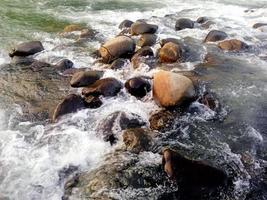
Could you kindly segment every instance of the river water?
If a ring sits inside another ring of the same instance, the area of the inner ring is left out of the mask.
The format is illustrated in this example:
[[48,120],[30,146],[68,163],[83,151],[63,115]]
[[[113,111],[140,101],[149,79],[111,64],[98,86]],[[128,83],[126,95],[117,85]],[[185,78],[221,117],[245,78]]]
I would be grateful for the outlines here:
[[[262,172],[266,166],[267,152],[267,128],[266,124],[267,98],[267,30],[258,30],[252,29],[253,24],[260,22],[267,22],[267,1],[263,0],[213,1],[191,0],[184,1],[178,0],[146,0],[142,1],[126,0],[15,0],[0,0],[0,65],[11,61],[8,54],[12,46],[22,41],[39,40],[44,44],[45,51],[37,55],[36,59],[52,63],[58,58],[67,58],[73,61],[76,68],[86,67],[99,68],[93,65],[95,59],[89,55],[100,46],[100,41],[90,41],[81,46],[73,45],[75,40],[61,37],[58,33],[67,25],[77,23],[89,26],[96,30],[101,38],[105,40],[119,33],[118,24],[125,19],[135,20],[140,19],[148,19],[159,26],[159,38],[175,37],[179,39],[189,36],[202,41],[210,29],[220,29],[228,33],[231,37],[239,39],[254,47],[250,52],[229,55],[243,65],[238,66],[233,70],[229,70],[226,66],[218,76],[218,81],[209,87],[216,93],[223,107],[219,114],[219,120],[215,122],[209,119],[215,118],[215,113],[208,109],[204,109],[197,115],[186,115],[177,120],[176,129],[164,136],[160,145],[175,145],[184,150],[192,153],[197,158],[211,160],[221,166],[229,165],[238,176],[234,181],[235,189],[226,199],[249,199],[248,194],[252,191],[256,191],[255,199],[267,199],[266,185],[263,181]],[[34,124],[27,122],[16,121],[16,114],[21,112],[19,106],[14,106],[14,110],[0,110],[0,199],[29,200],[37,199],[48,200],[60,200],[64,192],[63,186],[59,182],[59,171],[68,166],[78,166],[80,171],[90,170],[100,165],[106,153],[113,151],[117,147],[112,147],[97,136],[97,125],[113,112],[120,111],[138,114],[147,122],[151,113],[160,109],[152,100],[152,93],[140,101],[123,91],[118,97],[105,99],[103,106],[96,110],[83,110],[65,118],[56,124]],[[177,33],[174,29],[174,19],[163,17],[170,14],[176,14],[175,18],[186,17],[196,20],[199,16],[209,16],[215,23],[209,30],[200,29],[186,30]],[[145,67],[135,70],[128,66],[123,70],[114,71],[110,70],[105,71],[104,77],[115,77],[123,82],[132,76],[145,75],[151,76],[154,72]],[[198,51],[199,59],[193,62],[183,63],[183,70],[190,70],[202,60],[208,49],[204,48]],[[146,159],[147,163],[159,163],[161,158],[158,153],[149,152]],[[117,199],[131,199],[140,193],[129,194],[122,189],[119,194],[125,193]],[[252,160],[249,167],[245,166],[241,158],[245,154]],[[192,106],[200,107],[196,102]]]

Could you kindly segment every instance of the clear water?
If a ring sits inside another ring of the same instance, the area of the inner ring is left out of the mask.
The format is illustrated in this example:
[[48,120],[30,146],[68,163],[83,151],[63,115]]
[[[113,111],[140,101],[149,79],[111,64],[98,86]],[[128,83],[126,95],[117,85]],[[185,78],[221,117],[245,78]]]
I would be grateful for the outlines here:
[[[258,56],[267,56],[267,32],[262,32],[251,28],[255,22],[267,22],[267,1],[263,0],[249,1],[244,0],[234,1],[227,0],[221,1],[181,0],[146,0],[142,1],[124,0],[45,0],[41,1],[33,0],[0,0],[0,64],[9,62],[8,52],[14,44],[22,41],[33,40],[43,41],[46,51],[40,54],[35,58],[52,63],[55,57],[65,57],[71,59],[77,68],[84,67],[100,68],[93,65],[94,59],[88,55],[100,46],[100,42],[95,41],[89,42],[82,46],[74,46],[74,40],[61,37],[58,33],[62,31],[66,25],[75,23],[84,24],[92,27],[98,31],[101,38],[106,39],[113,37],[119,31],[117,27],[119,23],[125,19],[135,20],[145,18],[159,25],[159,38],[171,37],[182,38],[188,36],[202,40],[209,31],[198,29],[175,32],[173,28],[175,21],[163,17],[167,14],[174,14],[178,16],[191,18],[195,20],[201,16],[207,16],[217,23],[209,29],[220,29],[226,31],[230,36],[244,41],[256,47],[255,52],[235,56],[247,63],[246,68],[257,73],[254,77],[245,79],[237,73],[226,78],[214,86],[213,90],[217,93],[225,107],[225,114],[229,116],[228,120],[223,124],[210,124],[206,120],[212,116],[210,110],[204,110],[202,114],[197,116],[186,116],[178,121],[187,122],[185,126],[179,127],[183,134],[175,137],[187,151],[198,151],[202,158],[210,159],[222,165],[233,162],[237,164],[240,177],[236,182],[236,195],[232,198],[244,199],[250,188],[250,175],[241,162],[240,158],[241,152],[249,152],[253,157],[255,161],[252,168],[256,171],[260,168],[258,164],[264,162],[267,157],[266,142],[267,133],[255,127],[252,119],[257,110],[265,107],[266,112],[267,87],[266,80],[267,63]],[[58,172],[68,165],[79,166],[81,171],[95,168],[100,164],[105,154],[112,151],[115,147],[111,147],[98,137],[96,127],[106,116],[116,111],[123,111],[140,115],[147,122],[149,115],[160,108],[152,100],[151,94],[145,99],[141,101],[133,98],[124,91],[118,97],[104,100],[104,105],[97,110],[84,110],[65,118],[57,124],[47,125],[15,122],[14,118],[20,111],[19,106],[11,111],[0,111],[0,199],[11,199],[22,200],[43,199],[60,200],[63,193],[63,186],[59,182]],[[144,67],[140,70],[134,70],[128,66],[125,70],[117,71],[106,70],[104,77],[115,77],[124,82],[130,77],[145,74],[150,76],[154,73]],[[150,162],[159,162],[160,156],[154,155]],[[195,63],[185,63],[185,67],[192,69]],[[243,12],[248,9],[254,9],[254,12]],[[13,123],[17,123],[16,129],[11,128]],[[197,130],[193,128],[195,124],[199,124]],[[170,140],[166,139],[166,144],[171,144]],[[200,53],[204,55],[205,51]]]

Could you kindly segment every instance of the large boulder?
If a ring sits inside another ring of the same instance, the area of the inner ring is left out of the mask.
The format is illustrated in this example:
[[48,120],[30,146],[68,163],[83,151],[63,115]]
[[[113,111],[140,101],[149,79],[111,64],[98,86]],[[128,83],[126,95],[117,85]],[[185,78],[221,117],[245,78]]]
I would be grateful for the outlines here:
[[103,72],[101,71],[80,71],[82,72],[78,72],[73,75],[71,81],[70,80],[70,85],[73,87],[85,87],[90,85],[94,83],[98,80],[103,76]]
[[85,104],[83,98],[80,96],[75,94],[71,94],[67,96],[63,101],[59,103],[54,112],[52,120],[55,122],[61,117],[64,115],[71,113],[77,112],[77,111],[85,108]]
[[97,127],[98,133],[103,137],[104,141],[111,142],[109,143],[114,144],[118,139],[120,135],[123,130],[133,128],[137,128],[141,127],[145,125],[145,123],[142,118],[138,115],[131,113],[127,113],[119,111],[112,113],[106,117],[105,116],[104,120],[99,123]]
[[178,31],[185,29],[193,29],[194,27],[194,21],[191,20],[187,18],[181,18],[177,20],[175,26],[175,30]]
[[159,56],[160,62],[165,63],[169,63],[176,62],[182,59],[182,50],[180,46],[179,45],[172,42],[168,42],[161,48],[159,52]]
[[151,147],[152,138],[151,137],[151,133],[148,132],[150,131],[140,128],[135,128],[133,129],[128,129],[123,132],[123,141],[125,145],[127,150],[134,153],[139,153],[142,151],[149,151]]
[[102,58],[103,62],[108,63],[109,63],[118,58],[129,55],[134,53],[136,45],[134,41],[134,40],[129,37],[125,36],[119,36],[117,37],[112,39],[108,41],[100,47],[99,52]]
[[151,86],[149,82],[145,78],[141,77],[135,77],[126,81],[125,86],[128,92],[134,96],[141,98],[145,96],[150,90],[151,92]]
[[39,41],[32,41],[30,42],[25,42],[20,44],[12,50],[12,51],[9,55],[10,57],[19,56],[25,57],[28,56],[33,55],[44,50],[44,48],[41,42]]
[[83,88],[82,93],[83,95],[87,96],[91,95],[95,96],[99,96],[102,95],[106,97],[111,96],[116,96],[118,92],[119,93],[122,88],[122,83],[116,79],[114,78],[106,78],[98,80],[95,83],[87,87]]
[[157,40],[157,36],[154,34],[142,34],[140,38],[137,42],[137,45],[141,47],[150,46],[151,46],[155,45]]
[[131,34],[134,35],[138,35],[147,33],[152,34],[156,33],[157,29],[158,31],[158,26],[156,25],[146,23],[142,21],[138,21],[134,23],[131,26]]
[[119,26],[119,29],[127,29],[131,27],[131,25],[135,22],[133,22],[130,20],[125,20],[121,22]]
[[168,107],[182,104],[185,100],[192,99],[196,94],[195,88],[192,81],[188,78],[182,75],[176,73],[165,71],[161,70],[163,71],[156,72],[154,75],[153,84],[153,96],[154,100],[160,104],[161,106]]
[[223,40],[227,38],[228,36],[225,32],[216,30],[213,30],[209,32],[204,41],[205,42],[215,42]]
[[248,47],[249,46],[245,43],[239,40],[235,39],[230,39],[232,40],[226,40],[218,43],[218,47],[223,50],[232,51],[239,51]]

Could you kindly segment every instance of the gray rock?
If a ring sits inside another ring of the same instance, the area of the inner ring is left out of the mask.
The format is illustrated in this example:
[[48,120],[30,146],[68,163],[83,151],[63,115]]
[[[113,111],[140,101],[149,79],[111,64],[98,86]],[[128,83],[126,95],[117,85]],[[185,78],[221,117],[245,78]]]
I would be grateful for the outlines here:
[[28,56],[33,55],[44,50],[44,48],[41,42],[39,41],[32,41],[30,42],[25,42],[20,44],[16,47],[13,50],[9,55],[10,57],[19,56],[25,57]]
[[175,30],[179,31],[185,29],[190,29],[194,28],[194,22],[191,20],[187,18],[181,18],[177,20],[175,26]]
[[70,85],[73,87],[84,87],[89,86],[96,82],[98,80],[103,76],[103,71],[80,71],[82,72],[78,72],[74,74],[73,74],[72,78],[70,82]]

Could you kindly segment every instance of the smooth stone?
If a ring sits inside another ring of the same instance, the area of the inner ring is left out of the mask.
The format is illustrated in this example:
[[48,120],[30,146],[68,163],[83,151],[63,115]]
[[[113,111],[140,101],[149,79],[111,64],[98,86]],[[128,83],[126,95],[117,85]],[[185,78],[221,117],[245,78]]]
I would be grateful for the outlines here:
[[194,27],[194,23],[191,19],[185,18],[181,18],[177,20],[175,26],[175,30],[178,31],[185,29],[193,29]]
[[227,38],[228,36],[225,32],[216,30],[213,30],[209,32],[204,41],[205,42],[215,42],[223,40]]
[[131,27],[131,25],[135,22],[133,22],[130,20],[125,20],[121,22],[119,26],[119,29],[126,29]]
[[70,80],[70,85],[73,87],[86,87],[91,85],[101,78],[103,75],[103,71],[80,71],[82,72],[78,72],[73,75],[71,81]]
[[130,94],[137,97],[141,98],[145,96],[150,90],[151,92],[151,86],[150,84],[145,78],[141,77],[135,77],[126,81],[125,86],[125,87]]
[[53,66],[58,70],[62,72],[68,69],[69,69],[73,68],[74,64],[71,60],[67,59],[63,59],[61,60]]
[[223,50],[230,51],[239,51],[243,49],[248,48],[248,45],[245,43],[239,40],[235,39],[230,39],[232,40],[226,40],[218,43],[218,47]]
[[83,88],[82,93],[85,96],[93,95],[94,96],[98,96],[102,95],[105,97],[110,97],[115,96],[119,93],[122,88],[122,83],[116,79],[114,78],[105,78],[103,79],[97,80],[96,82],[88,87]]
[[181,43],[181,41],[175,38],[164,38],[166,39],[162,39],[160,42],[161,47],[162,47],[166,44],[170,42],[174,43],[178,45],[182,44]]
[[127,60],[125,59],[120,58],[115,60],[111,63],[110,68],[111,69],[116,70],[121,69],[127,64]]
[[159,59],[161,63],[171,63],[176,62],[182,59],[182,51],[181,47],[177,44],[170,42],[168,42],[160,49],[159,54]]
[[142,34],[139,40],[137,41],[137,45],[141,47],[150,46],[151,46],[155,45],[157,40],[157,36],[153,34]]
[[202,24],[210,20],[209,19],[208,17],[199,17],[196,22],[200,24]]
[[173,121],[175,118],[174,113],[173,115],[170,111],[164,110],[159,111],[159,112],[152,115],[149,120],[150,124],[150,128],[153,130],[162,131],[166,130],[170,127],[173,122]]
[[41,42],[39,41],[32,41],[30,42],[26,42],[22,43],[15,47],[9,55],[10,57],[19,56],[25,57],[28,56],[33,55],[40,52],[44,50],[44,48]]
[[150,24],[146,24],[148,23],[138,21],[138,22],[133,23],[131,26],[131,35],[138,35],[147,33],[152,34],[156,33],[158,29],[158,26],[156,25]]

